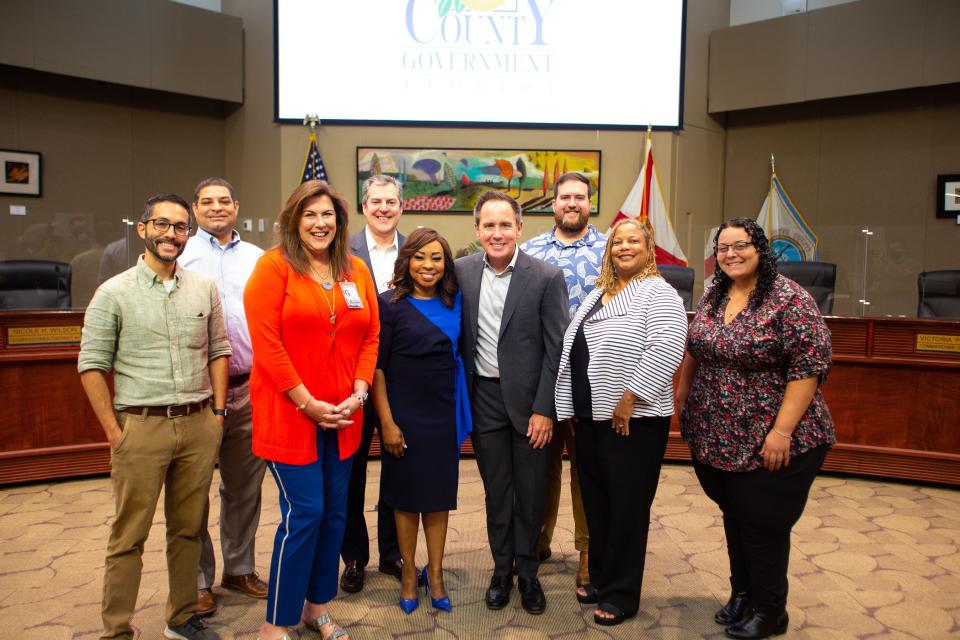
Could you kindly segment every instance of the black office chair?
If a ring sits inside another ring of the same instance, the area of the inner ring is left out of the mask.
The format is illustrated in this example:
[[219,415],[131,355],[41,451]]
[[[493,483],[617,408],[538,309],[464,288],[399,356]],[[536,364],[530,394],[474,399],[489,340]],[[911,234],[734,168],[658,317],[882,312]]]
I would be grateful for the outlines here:
[[694,269],[687,267],[671,265],[658,265],[658,270],[667,282],[675,288],[683,301],[686,310],[690,312],[693,308],[693,290],[695,275]]
[[39,260],[10,260],[0,262],[0,309],[55,308],[71,308],[71,266],[63,262]]
[[918,278],[918,285],[919,299],[917,316],[923,318],[960,318],[960,270],[939,270],[935,271],[921,272]]
[[836,265],[831,263],[810,261],[789,261],[787,262],[778,262],[777,267],[780,274],[794,281],[811,294],[823,315],[830,315],[833,309],[836,277]]

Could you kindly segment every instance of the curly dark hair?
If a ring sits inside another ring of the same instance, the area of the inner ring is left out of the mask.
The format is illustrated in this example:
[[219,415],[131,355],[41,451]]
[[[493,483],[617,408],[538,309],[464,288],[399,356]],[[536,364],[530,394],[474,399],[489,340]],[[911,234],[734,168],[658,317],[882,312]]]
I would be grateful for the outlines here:
[[399,251],[395,265],[394,274],[391,284],[394,288],[394,294],[390,303],[395,303],[411,295],[414,291],[414,284],[409,268],[411,257],[432,241],[436,241],[441,245],[444,263],[444,273],[437,284],[437,294],[447,308],[453,308],[455,297],[459,290],[459,286],[456,278],[451,248],[446,239],[435,230],[430,228],[421,227],[416,229],[407,237]]
[[[723,222],[719,227],[713,241],[713,254],[717,257],[717,244],[720,233],[727,228],[740,228],[746,231],[759,255],[758,276],[757,283],[750,297],[749,306],[754,309],[760,306],[768,297],[778,274],[776,257],[762,227],[753,219],[740,217]],[[729,290],[732,279],[723,272],[717,259],[711,288],[707,295],[707,302],[715,308]]]

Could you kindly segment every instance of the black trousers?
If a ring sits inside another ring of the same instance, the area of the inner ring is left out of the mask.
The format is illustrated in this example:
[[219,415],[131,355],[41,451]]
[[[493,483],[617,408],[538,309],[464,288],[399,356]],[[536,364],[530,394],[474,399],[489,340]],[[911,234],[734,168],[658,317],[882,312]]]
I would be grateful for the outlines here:
[[[341,556],[345,563],[356,561],[364,568],[369,562],[369,538],[364,515],[364,510],[367,464],[373,433],[379,426],[375,411],[371,405],[364,412],[361,441],[358,449],[354,456],[349,482],[347,502],[347,517],[345,531],[341,549]],[[377,514],[379,558],[381,563],[390,563],[400,559],[400,555],[393,509],[378,501]]]
[[803,512],[812,483],[826,456],[830,446],[820,446],[791,459],[788,467],[772,472],[763,468],[748,472],[730,472],[717,469],[694,460],[694,469],[705,492],[722,510],[733,590],[750,593],[755,609],[773,615],[785,610],[788,591],[788,570],[791,530]]
[[473,427],[471,437],[485,491],[488,538],[494,562],[494,575],[510,576],[515,562],[518,576],[526,578],[536,578],[539,567],[536,547],[543,518],[547,468],[552,444],[537,450],[532,447],[528,438],[516,430],[510,421],[503,402],[499,382],[476,377],[472,401]]
[[651,508],[657,489],[668,437],[670,417],[631,418],[629,436],[621,436],[612,429],[611,420],[599,421],[577,420],[575,430],[579,477],[590,538],[589,545],[589,569],[592,583],[598,590],[600,603],[609,603],[630,616],[638,610],[644,569]]

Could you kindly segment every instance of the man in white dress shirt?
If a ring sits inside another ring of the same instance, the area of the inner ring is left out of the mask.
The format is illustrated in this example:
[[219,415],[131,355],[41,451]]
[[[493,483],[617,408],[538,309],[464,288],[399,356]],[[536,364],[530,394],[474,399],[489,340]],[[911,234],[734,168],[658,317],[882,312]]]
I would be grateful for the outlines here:
[[[393,177],[385,175],[371,175],[363,184],[361,202],[366,227],[350,238],[350,251],[365,262],[380,293],[387,291],[394,274],[394,266],[399,250],[406,238],[397,231],[403,208],[402,186]],[[354,457],[348,491],[347,520],[341,554],[345,567],[340,580],[340,586],[345,592],[354,593],[363,590],[365,578],[365,567],[369,561],[369,538],[363,513],[365,493],[367,460],[374,430],[379,427],[375,411],[365,411],[361,444]],[[379,571],[400,580],[402,568],[393,511],[389,506],[378,504],[378,527]]]
[[[229,360],[229,380],[223,438],[219,452],[220,476],[220,543],[223,559],[222,587],[240,592],[254,598],[267,598],[267,585],[256,572],[254,543],[261,511],[261,487],[265,471],[265,462],[252,454],[252,427],[249,391],[249,376],[253,355],[243,304],[243,291],[257,261],[264,250],[240,239],[236,228],[239,207],[234,188],[222,178],[206,178],[195,189],[192,210],[199,228],[195,236],[190,238],[180,259],[183,268],[204,273],[215,280],[222,300],[228,340],[234,353]],[[215,576],[214,546],[208,531],[209,503],[204,513],[201,535],[201,552],[198,573],[198,615],[208,616],[216,613],[217,605],[212,589]]]

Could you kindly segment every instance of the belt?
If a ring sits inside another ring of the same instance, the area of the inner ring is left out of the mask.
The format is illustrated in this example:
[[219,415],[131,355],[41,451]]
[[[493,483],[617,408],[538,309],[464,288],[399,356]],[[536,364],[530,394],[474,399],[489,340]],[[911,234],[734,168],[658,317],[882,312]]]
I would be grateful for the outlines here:
[[248,372],[246,373],[233,375],[229,376],[228,381],[228,386],[230,387],[239,386],[244,384],[248,381],[250,377],[250,373]]
[[133,406],[125,408],[123,411],[129,413],[151,416],[173,418],[186,416],[200,411],[208,406],[209,400],[205,400],[198,403],[192,403],[181,405],[159,406]]

